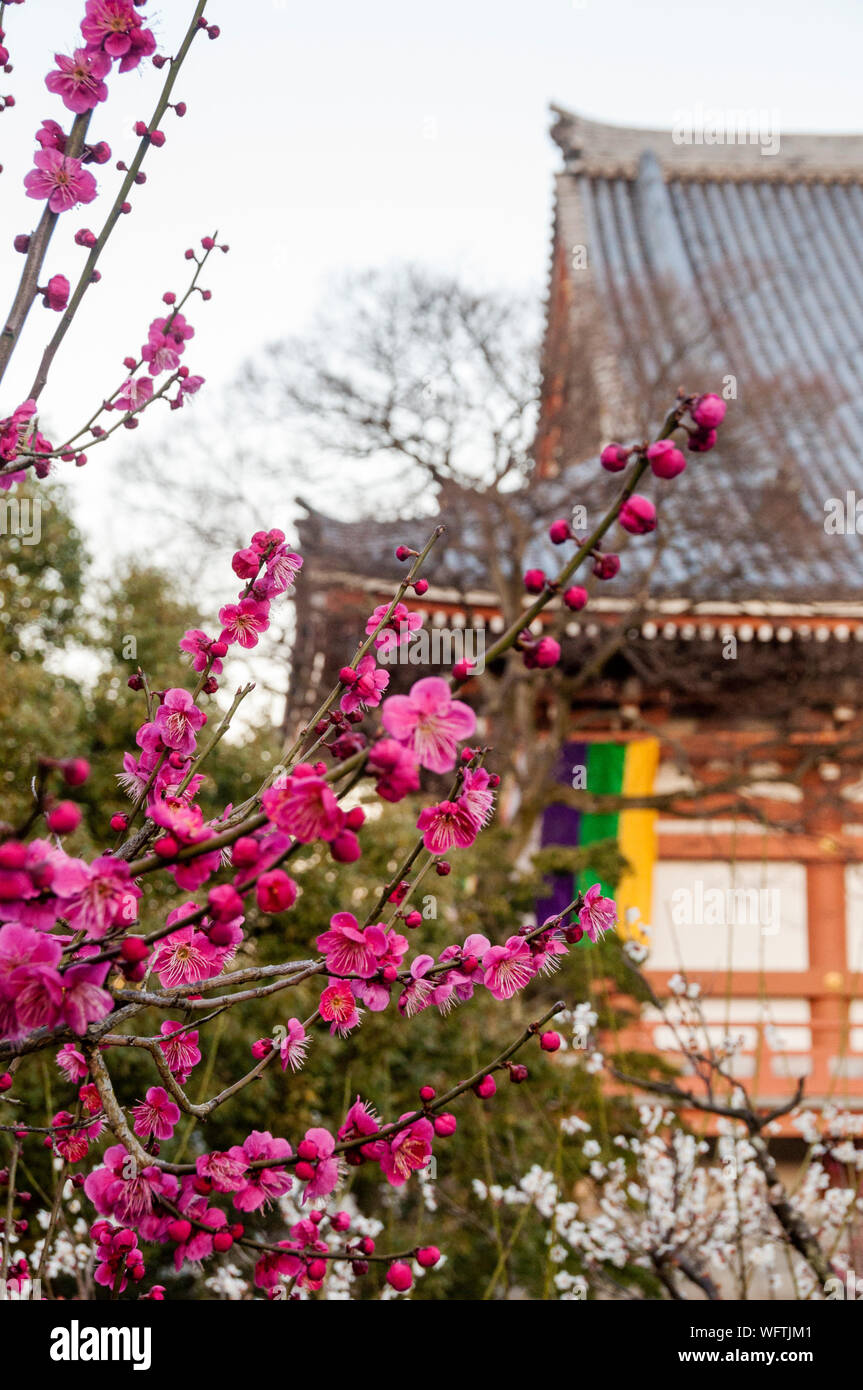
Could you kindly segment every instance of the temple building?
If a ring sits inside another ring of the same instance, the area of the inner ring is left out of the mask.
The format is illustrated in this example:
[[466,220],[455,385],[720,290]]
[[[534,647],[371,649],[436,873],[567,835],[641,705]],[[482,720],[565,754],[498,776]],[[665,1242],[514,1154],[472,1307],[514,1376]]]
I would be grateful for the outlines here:
[[[589,583],[590,602],[577,614],[552,603],[542,621],[562,642],[562,665],[531,737],[550,743],[549,780],[534,843],[586,844],[615,835],[629,867],[616,891],[622,933],[649,943],[646,973],[662,995],[679,972],[702,987],[711,1039],[741,1036],[733,1071],[764,1104],[788,1099],[802,1076],[809,1104],[863,1106],[863,698],[863,534],[857,534],[863,525],[863,136],[788,135],[707,142],[692,132],[619,129],[556,108],[552,133],[563,159],[556,181],[539,418],[531,486],[509,499],[511,564],[556,572],[562,555],[547,539],[547,523],[577,508],[588,532],[620,487],[596,462],[602,445],[652,439],[678,391],[717,391],[729,404],[716,450],[689,454],[687,471],[671,483],[646,476],[660,524],[651,537],[612,537],[623,563],[616,580]],[[358,618],[392,595],[392,551],[405,537],[406,523],[336,520],[311,511],[298,528],[310,575],[296,633],[303,680],[292,693],[291,719],[307,720],[345,658]],[[438,493],[439,516],[412,524],[412,533],[439,520],[448,526],[445,565],[419,600],[431,632],[502,631],[512,606],[492,580],[479,506],[468,485],[447,484]],[[638,1040],[674,1052],[675,1039],[662,1019],[645,1012]],[[568,881],[551,884],[547,907],[572,895]],[[554,801],[555,780],[568,794]]]

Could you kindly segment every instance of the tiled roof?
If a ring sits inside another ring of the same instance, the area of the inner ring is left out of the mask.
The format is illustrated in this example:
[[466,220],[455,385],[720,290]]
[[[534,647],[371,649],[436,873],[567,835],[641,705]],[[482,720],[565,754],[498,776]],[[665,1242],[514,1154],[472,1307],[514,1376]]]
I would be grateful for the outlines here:
[[[643,438],[656,428],[677,386],[713,390],[730,373],[739,387],[714,452],[688,455],[688,471],[672,484],[647,484],[661,507],[657,534],[628,543],[623,572],[601,591],[611,599],[641,587],[647,572],[653,597],[743,603],[754,600],[840,606],[863,596],[863,535],[825,535],[826,499],[863,493],[863,135],[781,134],[778,151],[766,155],[758,145],[677,143],[671,131],[629,129],[596,123],[555,107],[554,137],[563,152],[564,168],[556,180],[555,264],[563,257],[571,354],[549,336],[545,375],[564,377],[563,397],[600,401],[593,438],[587,448],[561,431],[558,472],[510,501],[537,529],[526,562],[553,571],[561,555],[546,542],[546,520],[581,501],[595,520],[619,486],[596,465],[596,440]],[[481,525],[468,499],[455,488],[440,497],[440,516],[407,522],[368,520],[344,523],[313,512],[301,525],[301,542],[322,567],[373,576],[391,573],[390,552],[400,541],[423,539],[438,518],[449,532],[428,573],[435,584],[484,589],[490,584],[482,562]],[[658,383],[645,420],[631,416],[630,403],[645,401],[644,381]],[[586,268],[570,270],[569,252],[586,248]],[[586,330],[590,316],[602,326],[600,340]]]
[[[729,373],[737,379],[739,395],[713,454],[690,456],[691,466],[674,487],[686,503],[653,584],[655,591],[740,598],[751,594],[820,599],[858,595],[863,584],[863,537],[824,536],[825,503],[854,490],[863,491],[863,135],[781,135],[778,151],[769,155],[756,145],[677,143],[671,131],[626,129],[592,122],[557,108],[552,134],[564,153],[564,171],[557,177],[555,237],[564,248],[585,248],[587,266],[570,274],[573,340],[584,332],[585,305],[594,306],[614,370],[605,376],[603,429],[633,438],[626,402],[638,398],[643,380],[666,378],[670,391],[679,384],[680,358],[698,361],[700,371],[685,385],[697,390],[707,374],[711,390]],[[568,368],[570,393],[581,391],[586,359],[575,356]],[[736,429],[733,451],[721,442],[728,428]],[[711,517],[723,522],[714,538]],[[592,342],[591,359],[603,356]]]

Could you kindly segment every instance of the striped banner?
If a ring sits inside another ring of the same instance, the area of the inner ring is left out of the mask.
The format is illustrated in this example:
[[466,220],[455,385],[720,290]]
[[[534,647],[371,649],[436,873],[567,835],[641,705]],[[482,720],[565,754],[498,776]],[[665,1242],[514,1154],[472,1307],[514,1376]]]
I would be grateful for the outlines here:
[[[562,846],[582,847],[614,837],[629,866],[615,891],[590,870],[580,871],[574,884],[570,875],[556,875],[551,881],[551,895],[537,903],[537,921],[561,913],[574,896],[599,881],[604,895],[614,897],[618,907],[618,932],[625,938],[643,940],[642,926],[650,924],[653,868],[656,858],[656,811],[636,809],[607,813],[582,812],[562,803],[551,803],[543,812],[540,839],[541,847]],[[584,789],[595,795],[640,796],[652,793],[659,757],[659,741],[651,738],[618,743],[570,741],[563,745],[555,772],[555,780],[564,785]]]

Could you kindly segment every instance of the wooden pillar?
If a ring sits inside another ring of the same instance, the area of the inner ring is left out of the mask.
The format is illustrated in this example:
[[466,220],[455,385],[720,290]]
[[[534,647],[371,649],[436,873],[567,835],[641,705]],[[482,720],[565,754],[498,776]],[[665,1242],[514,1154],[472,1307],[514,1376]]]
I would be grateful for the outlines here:
[[[846,1037],[848,972],[847,966],[845,866],[838,853],[835,861],[807,863],[807,926],[810,969],[815,973],[821,997],[812,999],[810,1004],[813,1027],[813,1045],[820,1053],[809,1083],[810,1089],[822,1092],[830,1088],[833,1078],[828,1069],[830,1058],[839,1056],[847,1047]],[[842,817],[838,799],[830,796],[830,787],[814,772],[804,780],[805,809],[807,829],[820,837],[824,849],[828,851],[835,835],[841,833]]]

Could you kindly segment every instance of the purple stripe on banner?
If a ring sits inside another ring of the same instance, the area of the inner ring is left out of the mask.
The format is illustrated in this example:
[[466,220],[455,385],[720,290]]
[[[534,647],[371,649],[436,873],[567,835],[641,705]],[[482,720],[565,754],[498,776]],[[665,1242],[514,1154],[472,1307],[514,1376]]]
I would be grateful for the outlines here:
[[[540,834],[540,843],[542,847],[554,845],[578,846],[581,815],[576,809],[563,803],[550,803],[543,812]],[[550,890],[549,896],[536,902],[537,922],[542,923],[546,918],[560,914],[574,898],[574,875],[548,875],[546,880]],[[587,748],[586,743],[571,741],[563,744],[554,772],[554,780],[562,785],[571,786],[574,767],[587,765]]]

